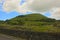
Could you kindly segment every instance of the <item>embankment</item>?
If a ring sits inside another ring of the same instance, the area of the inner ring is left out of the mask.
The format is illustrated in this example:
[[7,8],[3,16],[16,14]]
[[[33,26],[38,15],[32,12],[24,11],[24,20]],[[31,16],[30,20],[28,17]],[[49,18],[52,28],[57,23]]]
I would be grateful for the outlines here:
[[0,29],[0,33],[2,33],[8,35],[17,37],[22,38],[26,40],[60,40],[60,34],[58,33],[52,33],[42,32],[38,32],[26,31],[18,30],[14,30],[4,29]]

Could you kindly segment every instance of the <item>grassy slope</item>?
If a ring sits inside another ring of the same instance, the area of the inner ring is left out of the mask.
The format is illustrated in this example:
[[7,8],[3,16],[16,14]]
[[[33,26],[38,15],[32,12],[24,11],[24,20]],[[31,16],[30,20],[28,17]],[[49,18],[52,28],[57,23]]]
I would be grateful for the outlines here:
[[[50,22],[40,21],[38,20],[42,20],[46,19],[47,21],[48,18],[40,14],[28,14],[30,15],[26,15],[18,16],[15,18],[8,20],[1,24],[0,25],[1,28],[5,28],[17,30],[27,30],[32,31],[43,32],[60,32],[59,29],[60,31],[60,28],[55,27],[52,25],[56,22]],[[51,20],[52,20],[52,19],[51,18]],[[59,25],[60,25],[60,24],[59,23]]]

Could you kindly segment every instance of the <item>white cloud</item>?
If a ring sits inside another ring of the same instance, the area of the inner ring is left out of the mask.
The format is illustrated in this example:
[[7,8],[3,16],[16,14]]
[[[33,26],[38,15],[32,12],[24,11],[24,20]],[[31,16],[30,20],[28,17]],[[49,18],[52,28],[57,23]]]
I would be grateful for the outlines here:
[[[5,0],[4,4],[3,4],[3,8],[6,12],[14,11],[14,10],[18,12],[22,12],[24,13],[28,11],[31,11],[31,12],[37,12],[38,14],[39,12],[47,12],[47,11],[50,11],[51,9],[56,7],[56,8],[59,8],[60,7],[60,0],[25,0],[25,3],[23,5],[20,5],[21,0]],[[60,18],[60,16],[58,14],[59,14],[59,11],[56,11],[57,9],[52,12],[52,14],[51,14],[52,16],[51,17],[54,17],[55,19]],[[55,14],[57,14],[57,16],[55,16]],[[59,17],[57,17],[58,15]],[[54,15],[54,16],[53,16]]]
[[1,0],[0,0],[0,4],[1,2]]
[[4,11],[8,12],[15,11],[22,13],[23,13],[27,12],[26,7],[23,6],[25,5],[20,5],[21,0],[5,0],[3,6]]
[[[60,7],[60,0],[31,0],[33,1],[29,0],[27,0],[29,1],[25,3],[27,4],[25,4],[28,10],[32,11],[33,12],[44,12],[50,10],[52,8],[56,7]],[[30,1],[31,1],[31,2],[30,3]]]
[[1,4],[3,0],[0,0],[0,2]]
[[20,3],[20,1],[18,0],[5,0],[3,5],[3,9],[8,12],[12,11],[17,9]]
[[55,9],[51,11],[51,16],[49,17],[54,18],[56,18],[54,19],[60,20],[60,8],[55,8]]
[[20,1],[22,0],[5,0],[3,7],[5,9],[7,10],[5,11],[10,11],[10,10],[19,8],[19,6],[22,10],[24,7],[24,11],[25,9],[28,10],[29,10],[33,12],[44,12],[50,10],[52,8],[56,7],[60,7],[59,3],[60,5],[60,0],[25,0],[26,2],[22,5],[20,5]]

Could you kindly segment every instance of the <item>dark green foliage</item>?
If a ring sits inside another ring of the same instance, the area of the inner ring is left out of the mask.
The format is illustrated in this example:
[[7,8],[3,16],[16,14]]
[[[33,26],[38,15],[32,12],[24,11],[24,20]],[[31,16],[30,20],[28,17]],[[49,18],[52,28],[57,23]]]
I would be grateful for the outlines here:
[[24,25],[24,21],[20,20],[11,20],[7,22],[7,24],[16,25],[21,25],[19,26]]
[[6,23],[4,21],[0,20],[0,24]]

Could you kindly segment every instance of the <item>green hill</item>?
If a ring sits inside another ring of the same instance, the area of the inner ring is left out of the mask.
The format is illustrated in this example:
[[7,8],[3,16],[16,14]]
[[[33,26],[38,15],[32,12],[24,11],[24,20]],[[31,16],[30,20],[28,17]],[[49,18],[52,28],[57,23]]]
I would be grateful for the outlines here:
[[22,15],[18,16],[10,20],[20,20],[18,19],[27,21],[30,20],[37,20],[46,19],[47,17],[40,14],[38,14],[34,13],[36,14],[32,14]]
[[[57,32],[57,28],[58,30],[59,33],[60,31],[59,32],[60,28],[59,30],[57,26],[58,26],[60,26],[60,24],[60,23],[55,20],[56,19],[52,19],[40,14],[34,13],[33,14],[21,15],[16,17],[9,20],[4,21],[3,23],[0,23],[0,28],[4,28],[17,30],[24,30],[31,31],[44,32]],[[58,23],[59,23],[59,25],[56,24]],[[56,28],[55,26],[56,25]]]
[[59,36],[60,38],[60,20],[58,20],[52,19],[40,14],[34,13],[33,14],[21,15],[18,16],[14,18],[4,21],[1,20],[0,23],[0,33],[2,34],[11,35],[9,36],[14,36],[14,37],[19,39],[16,40],[57,40],[55,39],[60,40]]

